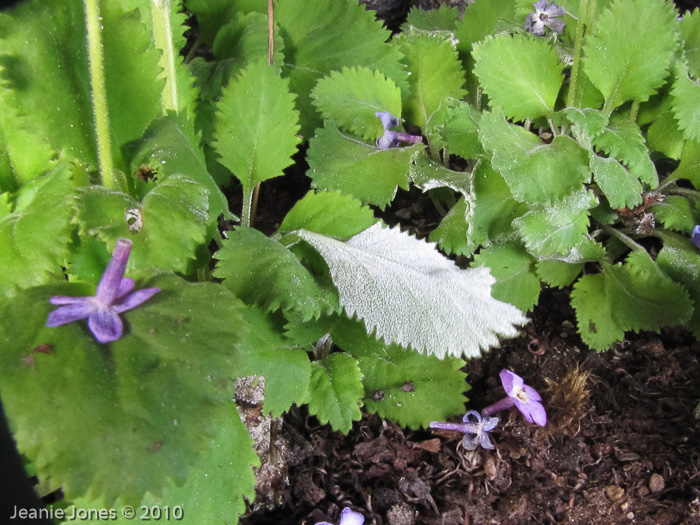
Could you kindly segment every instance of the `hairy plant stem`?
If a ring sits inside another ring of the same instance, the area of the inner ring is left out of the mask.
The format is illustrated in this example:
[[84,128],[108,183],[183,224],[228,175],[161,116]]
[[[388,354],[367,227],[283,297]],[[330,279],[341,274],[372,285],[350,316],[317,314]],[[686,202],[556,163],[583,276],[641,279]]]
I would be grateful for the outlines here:
[[169,111],[179,112],[177,94],[176,63],[176,55],[172,39],[172,29],[170,23],[170,0],[151,0],[152,9],[153,31],[155,45],[162,53],[159,63],[163,70],[166,82],[161,95],[164,116]]
[[577,98],[577,92],[580,86],[578,82],[579,78],[583,40],[585,35],[586,28],[591,25],[595,11],[596,0],[580,0],[579,7],[579,13],[574,42],[574,55],[570,78],[569,91],[567,97],[567,107],[579,107],[581,102]]
[[640,106],[640,102],[638,100],[634,100],[632,103],[630,110],[630,120],[634,122],[635,122],[638,115],[639,110]]
[[640,251],[647,252],[642,246],[637,243],[630,237],[619,230],[608,225],[602,225],[602,229],[608,234],[617,238],[632,250],[635,251]]
[[113,164],[109,120],[104,71],[103,48],[101,36],[101,27],[98,0],[84,0],[85,15],[87,38],[87,47],[90,73],[91,87],[99,168],[102,184],[109,189],[117,189],[118,185]]
[[245,227],[250,227],[254,218],[252,214],[252,206],[253,196],[255,189],[259,187],[259,183],[252,189],[248,189],[244,187],[243,194],[243,199],[241,217],[241,225]]

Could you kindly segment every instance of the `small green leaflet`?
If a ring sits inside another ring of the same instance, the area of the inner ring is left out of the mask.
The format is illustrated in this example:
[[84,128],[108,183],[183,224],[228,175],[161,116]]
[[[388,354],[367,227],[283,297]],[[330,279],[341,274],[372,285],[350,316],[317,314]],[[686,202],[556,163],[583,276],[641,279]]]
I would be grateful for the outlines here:
[[[26,287],[48,282],[52,276],[60,277],[70,238],[70,219],[74,212],[71,206],[71,197],[74,187],[69,170],[60,164],[54,172],[34,180],[22,188],[16,196],[13,211],[0,216],[0,283],[1,295],[14,294],[14,287]],[[4,204],[7,212],[11,209],[9,200]]]
[[554,48],[543,39],[531,36],[503,34],[489,37],[475,46],[473,51],[476,62],[474,72],[488,95],[492,104],[502,107],[506,116],[519,121],[545,116],[552,112],[563,81],[563,67]]
[[496,298],[511,304],[524,311],[530,311],[537,302],[540,294],[540,280],[535,271],[535,260],[519,243],[511,242],[500,244],[493,244],[487,248],[481,250],[475,258],[472,267],[487,266],[497,280],[493,286],[492,295]]
[[430,421],[446,420],[464,412],[465,397],[463,393],[468,388],[464,374],[460,369],[466,364],[461,359],[449,358],[441,360],[434,356],[426,356],[406,351],[398,345],[386,345],[367,334],[363,324],[357,320],[343,319],[332,331],[333,342],[357,358],[362,373],[365,396],[364,402],[367,410],[411,428],[428,427]]
[[697,79],[693,80],[688,74],[687,68],[679,64],[675,69],[676,78],[672,90],[672,106],[674,115],[679,124],[679,128],[683,131],[685,137],[692,140],[700,140],[700,85]]
[[396,229],[385,229],[378,223],[344,243],[328,237],[302,230],[295,233],[314,247],[327,263],[334,284],[338,289],[341,304],[349,317],[356,316],[364,321],[368,333],[374,333],[388,344],[396,343],[438,357],[474,357],[492,346],[498,345],[498,335],[513,337],[518,333],[514,325],[523,325],[527,320],[516,308],[491,297],[491,287],[495,281],[487,268],[462,270],[438,252],[433,245],[416,239]]
[[668,72],[668,67],[677,45],[677,15],[672,3],[661,0],[616,0],[597,19],[591,33],[587,36],[584,49],[583,70],[593,83],[603,94],[606,100],[605,105],[608,112],[629,100],[645,101],[661,87]]
[[[135,288],[158,287],[162,290],[141,306],[122,314],[126,332],[122,338],[105,346],[97,343],[83,320],[54,328],[45,328],[46,318],[53,308],[48,299],[55,295],[82,296],[94,294],[94,288],[72,283],[31,288],[9,301],[0,302],[0,378],[3,384],[2,399],[20,450],[35,461],[41,477],[63,488],[68,499],[83,496],[93,500],[103,496],[108,507],[117,498],[136,506],[147,491],[158,494],[171,483],[183,484],[216,431],[213,425],[217,412],[230,406],[232,386],[226,387],[237,371],[233,350],[246,328],[240,313],[241,303],[232,293],[213,283],[189,284],[179,277],[167,275],[138,281]],[[36,432],[36,421],[41,421],[43,432]],[[239,444],[249,447],[249,438]]]
[[662,201],[658,201],[650,208],[654,214],[655,218],[663,224],[665,228],[678,231],[690,236],[691,233],[696,223],[690,201],[684,197],[673,195],[666,195]]
[[242,227],[233,232],[229,232],[229,239],[224,241],[223,247],[214,255],[219,261],[213,275],[224,280],[224,285],[247,303],[257,304],[262,309],[272,311],[279,309],[297,311],[305,322],[340,310],[335,291],[317,281],[292,253],[279,243],[254,229]]
[[[537,203],[550,203],[568,195],[590,179],[587,152],[567,136],[558,136],[550,144],[546,144],[537,136],[518,126],[508,123],[502,110],[497,106],[492,113],[484,113],[481,120],[480,138],[485,149],[493,153],[491,164],[505,179],[515,199],[520,202]],[[567,173],[566,178],[561,173]]]
[[312,369],[307,401],[310,414],[316,415],[321,423],[329,423],[336,430],[347,433],[352,426],[352,422],[360,419],[362,414],[360,410],[361,400],[364,395],[364,389],[362,383],[362,375],[357,360],[352,356],[341,353],[333,353],[320,360],[311,363]]
[[614,158],[607,158],[601,157],[590,151],[590,165],[593,172],[594,179],[607,198],[611,207],[616,208],[622,208],[626,207],[631,208],[641,203],[643,188],[638,178],[634,176]]
[[275,68],[268,65],[266,60],[261,60],[247,68],[223,90],[218,106],[214,148],[221,157],[220,162],[229,169],[241,182],[245,192],[250,192],[257,183],[282,175],[283,170],[292,163],[291,157],[296,153],[299,140],[298,112],[294,108],[294,95],[289,92],[289,82],[278,75]]
[[428,127],[424,132],[428,136],[428,140],[432,148],[440,149],[445,148],[451,153],[459,155],[465,159],[473,159],[483,152],[483,148],[479,140],[478,130],[480,113],[468,103],[455,99],[445,99],[440,108],[431,118]]
[[636,251],[627,256],[625,265],[604,263],[602,273],[585,275],[578,280],[571,295],[571,303],[576,311],[579,333],[586,344],[598,350],[605,350],[615,342],[622,339],[625,331],[653,330],[658,331],[661,325],[675,326],[688,320],[692,312],[692,303],[683,287],[664,274],[646,252]]
[[327,121],[324,127],[317,130],[316,135],[309,143],[308,160],[310,169],[307,174],[312,178],[316,187],[326,189],[339,190],[367,203],[376,205],[383,209],[393,200],[398,187],[408,189],[410,162],[411,158],[425,146],[419,144],[402,148],[393,148],[386,150],[379,150],[375,144],[368,144],[345,135],[331,122]]
[[375,140],[383,135],[384,130],[376,112],[388,112],[397,117],[401,116],[401,92],[394,82],[378,71],[363,67],[357,68],[344,68],[341,72],[333,71],[327,76],[319,80],[311,94],[314,104],[321,112],[324,119],[334,121],[337,126],[364,140]]
[[688,62],[688,67],[690,72],[696,79],[700,78],[700,10],[696,9],[692,11],[689,10],[685,12],[683,18],[680,22],[680,30],[681,38],[685,53],[685,57]]
[[139,202],[120,192],[108,190],[102,186],[91,186],[84,189],[78,197],[78,220],[82,233],[90,236],[95,235],[105,242],[111,249],[119,238],[124,237],[133,240],[134,249],[129,263],[131,267],[142,269],[156,268],[186,273],[195,258],[195,252],[206,240],[206,231],[210,220],[207,188],[183,176],[173,175],[158,184]]
[[404,62],[411,73],[409,77],[410,93],[404,96],[404,107],[405,119],[416,126],[424,127],[434,113],[439,109],[445,98],[462,99],[466,93],[462,87],[464,83],[464,74],[453,42],[454,36],[451,32],[442,31],[428,32],[412,28],[407,32],[399,34],[392,42],[404,56]]

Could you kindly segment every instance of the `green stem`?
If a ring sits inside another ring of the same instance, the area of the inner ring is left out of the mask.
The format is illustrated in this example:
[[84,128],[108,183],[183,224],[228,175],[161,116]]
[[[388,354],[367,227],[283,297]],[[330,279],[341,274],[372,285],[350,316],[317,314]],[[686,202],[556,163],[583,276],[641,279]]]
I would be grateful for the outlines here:
[[640,251],[647,252],[642,246],[637,243],[630,237],[626,235],[617,229],[612,227],[608,225],[603,225],[602,228],[605,232],[612,236],[616,237],[632,250],[635,251]]
[[244,187],[243,194],[243,199],[241,217],[241,225],[245,227],[251,227],[251,213],[252,203],[254,188],[249,189]]
[[101,29],[98,0],[84,0],[85,15],[88,45],[88,54],[96,135],[99,166],[103,185],[109,189],[116,189],[118,185],[113,164],[109,120],[104,71],[103,54],[103,47],[101,37]]
[[634,122],[635,122],[639,111],[640,103],[638,100],[634,100],[632,103],[630,110],[630,120]]
[[578,107],[581,101],[577,101],[577,92],[579,88],[579,79],[582,49],[582,46],[586,28],[592,24],[595,8],[595,4],[596,0],[580,0],[579,7],[579,13],[576,30],[574,44],[574,59],[571,71],[569,90],[567,98],[567,107]]
[[176,53],[174,49],[172,38],[172,29],[170,23],[170,0],[151,0],[153,25],[153,32],[155,45],[162,53],[159,64],[163,69],[166,81],[165,85],[161,94],[163,110],[163,114],[167,114],[168,110],[178,112],[177,84],[176,73]]
[[683,188],[676,186],[677,187],[669,188],[666,192],[667,194],[672,195],[678,195],[683,196],[691,200],[700,201],[700,191],[692,190],[687,188]]

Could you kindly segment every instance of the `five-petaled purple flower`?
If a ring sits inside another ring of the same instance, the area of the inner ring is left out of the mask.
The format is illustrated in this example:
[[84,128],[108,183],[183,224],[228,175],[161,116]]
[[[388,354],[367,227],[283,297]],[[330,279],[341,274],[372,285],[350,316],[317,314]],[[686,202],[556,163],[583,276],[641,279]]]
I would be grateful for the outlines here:
[[565,26],[565,22],[557,18],[564,16],[565,12],[564,8],[557,5],[553,1],[548,3],[546,0],[539,0],[533,4],[536,12],[528,14],[525,23],[525,28],[530,32],[537,35],[545,35],[545,27],[549,27],[553,31],[558,34],[562,34]]
[[399,125],[399,119],[388,112],[378,112],[374,114],[381,120],[384,130],[383,136],[377,139],[376,144],[379,149],[384,150],[399,146],[400,142],[407,142],[415,144],[422,142],[422,137],[401,132],[391,131],[390,128],[395,127]]
[[691,234],[690,241],[694,243],[699,249],[700,247],[700,225],[696,225],[693,229]]
[[463,423],[431,422],[429,426],[433,428],[452,430],[456,430],[465,434],[462,443],[463,447],[467,450],[475,450],[479,445],[486,449],[494,449],[494,445],[491,443],[488,432],[494,429],[498,424],[499,418],[495,417],[484,417],[476,411],[472,410],[467,412],[463,418]]
[[505,368],[499,374],[501,381],[507,396],[496,403],[482,410],[482,415],[486,417],[498,411],[506,409],[514,406],[522,413],[526,420],[541,426],[546,426],[547,417],[545,409],[541,402],[542,398],[533,388],[525,384],[523,378]]
[[50,300],[51,304],[62,305],[48,315],[46,326],[53,327],[87,318],[89,328],[97,340],[101,343],[106,343],[118,340],[123,334],[123,324],[119,314],[138,306],[161,290],[157,288],[148,288],[132,292],[135,283],[132,279],[123,277],[131,250],[132,242],[126,239],[118,239],[112,258],[105,271],[98,285],[95,296],[85,297],[53,296]]
[[[353,511],[347,507],[342,510],[340,520],[338,525],[363,525],[364,521],[364,517],[359,513]],[[333,525],[327,522],[317,522],[317,525]]]

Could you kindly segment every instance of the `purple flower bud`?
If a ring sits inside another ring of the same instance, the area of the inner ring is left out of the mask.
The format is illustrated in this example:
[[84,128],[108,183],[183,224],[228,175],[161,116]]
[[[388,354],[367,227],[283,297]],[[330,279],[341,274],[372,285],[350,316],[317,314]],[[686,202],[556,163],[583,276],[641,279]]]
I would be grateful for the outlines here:
[[691,234],[690,241],[694,243],[699,249],[700,247],[700,225],[696,225],[693,229]]
[[565,12],[564,8],[557,5],[553,1],[548,3],[544,0],[539,0],[533,4],[536,12],[528,14],[525,23],[525,28],[530,32],[537,35],[545,35],[545,27],[549,27],[553,31],[558,34],[562,34],[565,26],[565,22],[557,18],[564,16]]
[[472,410],[467,412],[463,418],[463,423],[430,422],[430,428],[435,428],[451,430],[456,430],[466,434],[463,439],[462,446],[467,450],[475,450],[480,444],[482,448],[489,449],[495,449],[489,438],[488,433],[497,426],[499,419],[495,417],[484,417],[476,411]]
[[525,384],[523,378],[505,368],[499,375],[507,397],[488,407],[482,411],[482,415],[489,416],[494,413],[514,406],[522,413],[526,420],[541,426],[546,426],[547,417],[545,409],[541,402],[542,398],[533,388]]
[[[340,520],[338,525],[363,525],[364,521],[364,517],[359,513],[353,511],[347,507],[342,510]],[[333,525],[327,522],[317,522],[316,525]]]
[[422,137],[401,132],[391,131],[390,128],[395,127],[399,125],[399,119],[388,112],[378,112],[374,114],[381,120],[384,131],[384,135],[376,140],[376,144],[379,149],[384,150],[399,146],[401,142],[418,143],[422,143]]
[[119,339],[123,332],[123,324],[118,314],[135,308],[159,292],[160,288],[149,288],[132,292],[135,283],[132,279],[123,277],[131,250],[132,242],[126,239],[118,239],[112,258],[105,271],[98,285],[95,296],[87,297],[77,297],[55,296],[50,299],[50,303],[56,305],[63,305],[50,313],[45,326],[54,327],[87,318],[89,328],[99,343],[108,343]]

